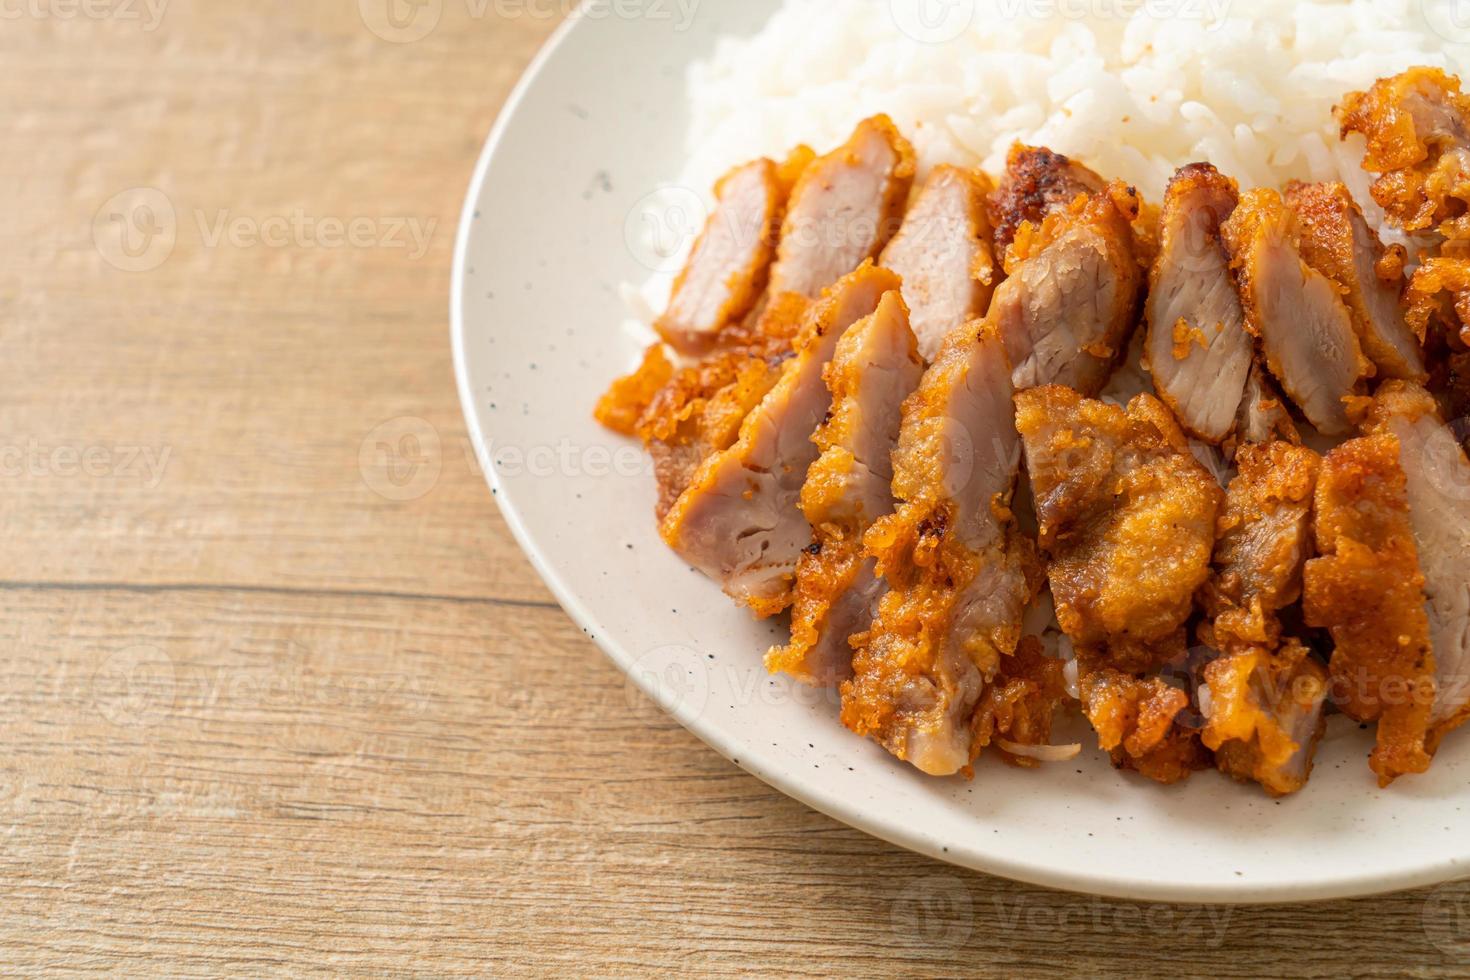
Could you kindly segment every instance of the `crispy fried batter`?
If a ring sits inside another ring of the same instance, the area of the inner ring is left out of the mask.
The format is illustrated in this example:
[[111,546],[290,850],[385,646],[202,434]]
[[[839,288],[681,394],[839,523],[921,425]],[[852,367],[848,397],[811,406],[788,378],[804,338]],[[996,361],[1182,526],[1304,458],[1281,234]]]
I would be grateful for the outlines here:
[[1016,528],[1009,504],[1019,462],[1008,367],[1001,341],[978,323],[952,333],[904,410],[902,433],[894,459],[894,495],[902,502],[896,512],[872,525],[864,541],[889,586],[870,634],[855,641],[854,677],[843,686],[842,720],[852,731],[875,738],[895,755],[932,774],[951,774],[969,765],[978,749],[975,709],[986,687],[1021,640],[1021,619],[1040,582],[1033,549]]
[[1425,772],[1430,762],[1425,740],[1435,695],[1433,654],[1430,645],[1423,577],[1410,521],[1405,475],[1399,461],[1400,443],[1392,434],[1379,434],[1345,442],[1325,457],[1315,497],[1317,546],[1322,555],[1306,564],[1303,608],[1309,625],[1331,629],[1335,647],[1330,666],[1333,702],[1359,722],[1378,722],[1377,744],[1369,763],[1384,787],[1400,774]]
[[1311,551],[1310,530],[1311,509],[1321,460],[1313,450],[1283,442],[1243,446],[1236,458],[1239,472],[1229,485],[1225,508],[1218,521],[1213,576],[1201,592],[1201,601],[1210,619],[1203,636],[1208,645],[1223,652],[1260,645],[1273,650],[1282,636],[1278,613],[1300,597],[1302,568]]
[[674,369],[661,345],[655,344],[647,349],[638,369],[631,374],[616,380],[599,400],[594,413],[598,422],[619,434],[631,436],[637,434],[639,421],[657,396],[673,377]]
[[1176,422],[1157,398],[1140,394],[1125,409],[1083,398],[1072,390],[1052,385],[1017,395],[1017,424],[1023,440],[1058,621],[1078,650],[1084,709],[1114,761],[1163,782],[1179,779],[1206,759],[1192,732],[1175,725],[1175,718],[1188,703],[1188,695],[1152,674],[1185,655],[1183,627],[1193,608],[1193,595],[1208,577],[1216,522],[1223,494],[1213,477],[1197,462]]
[[1398,226],[1410,232],[1436,228],[1448,238],[1470,238],[1470,152],[1470,98],[1461,94],[1459,79],[1433,67],[1414,67],[1396,76],[1380,79],[1366,92],[1348,93],[1338,111],[1343,135],[1357,131],[1367,138],[1367,153],[1363,168],[1381,175],[1371,187],[1372,196]]
[[801,508],[813,531],[814,541],[802,554],[797,569],[790,644],[767,653],[767,669],[785,672],[811,685],[833,684],[851,676],[850,635],[867,631],[883,588],[874,575],[874,562],[864,554],[862,537],[873,522],[893,511],[891,454],[899,435],[902,404],[919,383],[923,368],[904,302],[896,291],[885,295],[873,316],[851,327],[838,344],[836,354],[823,375],[832,397],[832,410],[813,438],[822,455],[811,466],[801,493]]
[[1028,222],[1038,225],[1048,214],[1071,205],[1076,198],[1102,190],[1106,182],[1097,174],[1083,165],[1043,147],[1032,147],[1017,143],[1009,150],[1006,172],[998,189],[991,195],[989,203],[992,224],[995,228],[995,247],[1002,252],[1011,244],[1021,226]]
[[1026,748],[1050,746],[1053,724],[1057,711],[1072,700],[1067,691],[1063,661],[1047,657],[1038,637],[1029,636],[1022,639],[1014,654],[1002,658],[1000,672],[987,687],[976,710],[974,756],[978,756],[985,747],[994,746],[1006,763],[1023,768],[1035,768],[1043,763],[1033,755],[1019,754]]
[[1201,736],[1205,745],[1214,750],[1218,768],[1238,779],[1259,782],[1271,795],[1286,795],[1301,789],[1309,778],[1315,748],[1326,726],[1322,707],[1328,688],[1326,671],[1312,659],[1306,647],[1291,638],[1274,651],[1250,646],[1217,659],[1206,666],[1203,673],[1211,696],[1208,722]]

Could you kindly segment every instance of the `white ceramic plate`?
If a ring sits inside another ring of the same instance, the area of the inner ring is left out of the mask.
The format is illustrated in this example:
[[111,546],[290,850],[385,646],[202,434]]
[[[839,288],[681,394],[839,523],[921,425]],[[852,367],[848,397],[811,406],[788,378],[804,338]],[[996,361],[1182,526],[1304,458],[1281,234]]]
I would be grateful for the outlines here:
[[[651,261],[638,230],[648,195],[680,172],[685,125],[682,74],[724,32],[754,32],[775,6],[774,0],[702,0],[688,29],[651,13],[677,4],[643,4],[644,18],[578,16],[564,25],[528,71],[487,143],[465,206],[453,283],[453,341],[462,405],[490,485],[516,537],[567,611],[630,678],[713,748],[785,793],[860,829],[941,860],[1043,885],[1134,899],[1237,902],[1343,897],[1437,883],[1470,871],[1470,738],[1451,739],[1427,776],[1403,778],[1389,791],[1379,792],[1366,766],[1368,736],[1336,718],[1306,791],[1280,803],[1207,771],[1172,789],[1113,771],[1099,752],[1031,773],[982,758],[973,781],[929,779],[839,726],[833,699],[763,673],[761,655],[778,633],[746,616],[659,543],[652,514],[653,482],[640,451],[592,422],[593,401],[613,377],[637,364],[639,345],[620,325],[627,317],[617,286],[646,278]],[[577,677],[548,677],[547,685],[577,684]]]

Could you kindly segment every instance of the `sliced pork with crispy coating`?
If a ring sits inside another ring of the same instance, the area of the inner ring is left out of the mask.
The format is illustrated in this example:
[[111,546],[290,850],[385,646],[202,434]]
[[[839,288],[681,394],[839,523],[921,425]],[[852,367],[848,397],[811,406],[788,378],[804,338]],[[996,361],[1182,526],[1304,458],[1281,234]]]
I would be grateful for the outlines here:
[[993,186],[987,177],[978,171],[943,165],[936,167],[908,211],[901,228],[883,252],[881,264],[903,277],[903,296],[911,311],[911,324],[926,362],[936,357],[946,335],[962,325],[985,314],[1000,273],[991,248],[991,230],[985,201]]
[[1084,710],[1114,762],[1166,782],[1181,778],[1206,758],[1193,733],[1176,724],[1176,717],[1189,703],[1188,695],[1157,675],[1164,667],[1179,667],[1186,650],[1183,626],[1193,610],[1193,596],[1207,578],[1223,491],[1190,451],[1188,441],[1164,405],[1148,394],[1136,396],[1126,409],[1089,399],[1066,387],[1050,386],[1017,394],[1017,425],[1022,437],[1057,619],[1077,650]]
[[1084,165],[1043,147],[1032,147],[1017,143],[1009,150],[1006,170],[999,187],[990,197],[991,220],[995,228],[995,248],[1002,253],[1011,243],[1022,225],[1028,222],[1039,225],[1049,214],[1067,209],[1079,196],[1095,194],[1106,186],[1106,181]]
[[1370,430],[1391,433],[1400,443],[1400,462],[1405,474],[1411,524],[1423,575],[1435,671],[1435,699],[1429,722],[1432,727],[1431,752],[1445,733],[1463,723],[1470,711],[1470,464],[1453,431],[1442,422],[1434,398],[1420,386],[1398,381],[1386,383],[1376,395],[1366,423]]
[[1380,79],[1366,92],[1348,93],[1338,111],[1343,134],[1359,132],[1368,140],[1364,169],[1380,175],[1371,188],[1372,197],[1398,226],[1409,232],[1437,229],[1448,238],[1470,238],[1470,98],[1461,93],[1459,79],[1433,67],[1413,67],[1396,76]]
[[1335,283],[1305,263],[1298,248],[1298,227],[1277,190],[1257,189],[1246,193],[1222,231],[1237,274],[1248,329],[1258,338],[1269,369],[1312,424],[1325,435],[1341,435],[1350,432],[1346,400],[1361,393],[1360,382],[1372,369],[1362,353],[1348,309]]
[[1208,696],[1208,721],[1200,737],[1214,751],[1217,767],[1239,780],[1257,782],[1272,795],[1281,796],[1299,791],[1308,781],[1316,748],[1325,730],[1324,706],[1328,693],[1328,675],[1298,640],[1290,638],[1276,648],[1246,647],[1213,661],[1203,669]]
[[717,201],[682,271],[675,281],[667,309],[653,324],[663,339],[683,355],[696,356],[706,353],[717,341],[725,328],[742,320],[752,310],[764,292],[785,207],[787,190],[781,179],[780,167],[769,159],[760,159],[736,168],[719,181],[715,190]]
[[1376,365],[1381,376],[1422,381],[1427,376],[1421,338],[1409,329],[1401,302],[1405,253],[1401,245],[1388,250],[1369,226],[1344,184],[1335,182],[1312,184],[1293,183],[1287,187],[1286,198],[1299,223],[1301,254],[1310,267],[1336,282],[1351,314],[1363,351]]
[[846,329],[875,312],[884,293],[899,289],[899,279],[890,272],[866,264],[833,286],[811,309],[797,341],[797,353],[783,365],[779,379],[743,421],[735,444],[706,458],[661,525],[662,538],[689,563],[722,585],[727,593],[762,616],[774,615],[790,605],[796,568],[801,551],[812,542],[811,529],[797,504],[808,469],[819,453],[811,438],[832,403],[822,375]]
[[986,318],[1005,343],[1017,390],[1052,384],[1064,385],[1093,396],[1107,383],[1137,321],[1143,277],[1138,263],[1131,223],[1138,215],[1139,200],[1135,192],[1117,183],[1045,218],[1040,224],[1026,223],[1006,256],[1008,278],[997,288]]
[[842,721],[855,732],[873,737],[889,751],[929,774],[950,775],[969,765],[984,742],[976,709],[1004,659],[1015,651],[1022,635],[1022,619],[1038,585],[1033,551],[1016,527],[1009,506],[1020,458],[1011,399],[1010,368],[1000,339],[978,321],[952,333],[905,408],[899,445],[894,457],[894,495],[901,501],[895,513],[875,523],[864,539],[889,587],[870,632],[856,644],[852,679],[843,685]]
[[898,229],[913,181],[916,164],[913,149],[887,116],[878,115],[861,122],[845,145],[807,165],[794,186],[782,225],[780,241],[770,279],[770,294],[794,293],[811,300],[866,260],[876,258]]
[[917,386],[924,371],[904,303],[896,291],[885,294],[876,312],[844,333],[825,375],[832,398],[832,412],[813,438],[822,453],[809,470],[801,495],[801,508],[814,533],[814,541],[802,554],[798,565],[790,644],[770,650],[765,661],[772,671],[785,671],[806,683],[833,685],[851,676],[851,635],[867,631],[884,588],[875,574],[875,562],[864,553],[862,537],[873,522],[893,511],[891,454],[898,440],[903,402]]
[[1221,444],[1234,428],[1252,362],[1254,341],[1245,328],[1243,310],[1220,230],[1235,208],[1238,198],[1237,184],[1208,164],[1197,163],[1182,168],[1169,183],[1161,213],[1158,255],[1151,269],[1146,311],[1149,325],[1145,357],[1157,391],[1188,433],[1211,444]]
[[1228,488],[1225,509],[1218,522],[1213,576],[1199,595],[1208,618],[1201,630],[1203,641],[1221,655],[1204,668],[1200,705],[1208,720],[1201,737],[1215,753],[1218,767],[1239,779],[1255,781],[1277,796],[1304,786],[1323,726],[1323,710],[1327,693],[1326,676],[1295,637],[1283,640],[1280,612],[1301,597],[1303,565],[1311,553],[1311,514],[1320,458],[1309,449],[1283,442],[1242,446],[1236,461],[1240,470]]
[[1225,507],[1219,519],[1213,559],[1214,574],[1200,596],[1210,619],[1205,639],[1211,647],[1226,652],[1235,647],[1265,646],[1273,649],[1281,640],[1280,612],[1300,598],[1303,565],[1312,552],[1310,514],[1321,460],[1311,449],[1282,442],[1242,446],[1235,460],[1239,471],[1228,487]]
[[1405,472],[1400,464],[1400,442],[1393,434],[1384,433],[1347,441],[1325,456],[1315,496],[1315,537],[1321,556],[1310,561],[1305,568],[1303,606],[1308,625],[1330,629],[1335,645],[1330,664],[1333,701],[1357,722],[1377,722],[1377,744],[1368,762],[1384,787],[1401,774],[1425,772],[1430,763],[1428,733],[1435,696],[1435,662],[1430,640],[1423,575],[1413,531]]

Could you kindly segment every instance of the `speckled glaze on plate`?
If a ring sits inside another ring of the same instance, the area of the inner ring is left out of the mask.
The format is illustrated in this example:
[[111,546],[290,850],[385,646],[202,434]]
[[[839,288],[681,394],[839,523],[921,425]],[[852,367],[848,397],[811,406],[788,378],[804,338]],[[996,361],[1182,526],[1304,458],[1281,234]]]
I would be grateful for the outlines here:
[[[643,280],[655,264],[639,233],[650,193],[680,173],[685,122],[682,91],[683,70],[724,32],[754,32],[775,6],[774,0],[702,0],[687,26],[672,18],[575,17],[563,25],[526,74],[488,140],[470,189],[459,234],[452,294],[452,330],[458,385],[468,425],[492,491],[517,539],[569,614],[635,684],[717,751],[778,789],[848,824],[934,858],[1032,883],[1123,898],[1172,901],[1259,902],[1345,897],[1436,883],[1470,873],[1470,735],[1451,739],[1429,773],[1380,792],[1365,765],[1370,739],[1340,717],[1334,720],[1307,789],[1280,803],[1208,771],[1169,789],[1114,771],[1091,745],[1078,760],[1030,773],[983,758],[972,781],[928,779],[839,726],[834,697],[765,674],[760,659],[778,627],[753,621],[659,543],[652,514],[653,480],[639,447],[599,428],[590,417],[594,400],[612,378],[637,363],[638,340],[619,326],[627,317],[617,284]],[[577,677],[547,677],[548,696]]]

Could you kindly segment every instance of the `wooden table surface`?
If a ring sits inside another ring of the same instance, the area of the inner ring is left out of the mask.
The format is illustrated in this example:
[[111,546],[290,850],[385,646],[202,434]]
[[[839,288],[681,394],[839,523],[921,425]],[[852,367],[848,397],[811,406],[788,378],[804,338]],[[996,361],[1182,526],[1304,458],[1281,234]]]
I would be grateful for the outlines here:
[[[637,695],[558,608],[511,540],[472,461],[452,382],[446,313],[454,224],[477,152],[506,94],[567,4],[430,0],[442,16],[428,36],[383,20],[383,0],[17,0],[0,10],[5,130],[0,413],[4,697],[0,717],[0,961],[5,972],[422,974],[1081,975],[1463,975],[1470,966],[1470,888],[1304,907],[1197,909],[1103,901],[1009,883],[915,857],[817,815],[732,766]],[[413,460],[382,451],[410,433],[427,434]]]

